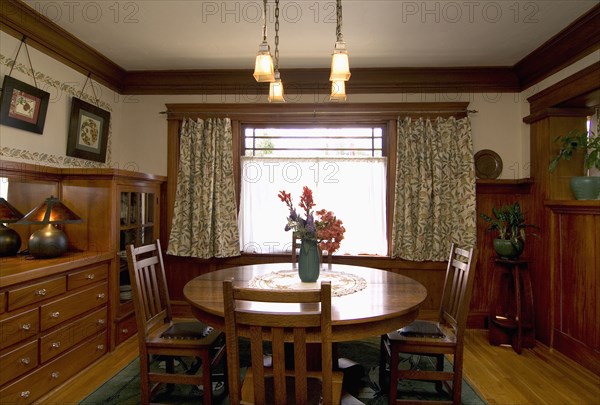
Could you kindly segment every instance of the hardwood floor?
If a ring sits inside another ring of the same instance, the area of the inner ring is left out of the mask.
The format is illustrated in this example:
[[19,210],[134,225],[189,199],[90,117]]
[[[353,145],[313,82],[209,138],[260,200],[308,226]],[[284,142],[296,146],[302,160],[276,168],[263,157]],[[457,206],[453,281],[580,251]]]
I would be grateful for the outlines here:
[[[468,330],[466,334],[465,345],[464,374],[472,386],[489,405],[521,405],[538,404],[561,405],[600,405],[600,377],[588,371],[556,351],[551,351],[545,346],[538,343],[534,349],[524,349],[521,355],[516,354],[510,347],[498,347],[489,345],[486,330]],[[42,405],[65,404],[77,404],[124,367],[138,355],[137,338],[134,336],[100,361],[83,372],[75,381],[56,391],[40,401]]]

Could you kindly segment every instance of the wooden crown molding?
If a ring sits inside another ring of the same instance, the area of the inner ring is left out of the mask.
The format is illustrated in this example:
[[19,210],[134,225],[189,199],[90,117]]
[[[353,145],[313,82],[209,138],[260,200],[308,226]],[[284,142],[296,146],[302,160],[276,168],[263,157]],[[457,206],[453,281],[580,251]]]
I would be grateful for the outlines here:
[[519,78],[522,91],[537,83],[596,50],[600,49],[600,3],[524,58],[514,66],[515,73]]
[[85,75],[92,74],[92,79],[120,93],[120,87],[126,71],[116,64],[36,11],[19,0],[0,0],[0,29],[20,39],[26,35],[28,44],[79,72]]
[[[511,68],[497,67],[475,67],[471,68],[352,68],[352,79],[346,85],[347,92],[353,94],[401,93],[488,92],[514,92],[519,90],[518,79]],[[239,69],[230,70],[172,71],[132,71],[128,72],[122,85],[123,94],[227,94],[256,95],[268,93],[268,84],[254,82],[251,70]],[[304,95],[330,94],[331,89],[329,79],[329,69],[283,69],[280,74],[285,78],[285,94]]]
[[[0,0],[0,29],[18,38],[27,36],[29,44],[85,75],[91,74],[93,79],[122,94],[132,95],[171,94],[243,94],[251,95],[266,94],[267,86],[253,82],[250,70],[241,69],[213,70],[131,71],[127,71],[116,64],[19,0]],[[600,4],[512,67],[409,68],[356,68],[352,70],[352,80],[346,84],[348,92],[358,94],[405,93],[516,92],[521,91],[600,47]],[[286,94],[328,94],[330,90],[328,78],[328,69],[291,69],[281,71],[286,81]]]
[[551,107],[557,106],[571,99],[600,90],[600,62],[596,62],[588,67],[564,79],[527,99],[530,104],[530,109],[532,115]]

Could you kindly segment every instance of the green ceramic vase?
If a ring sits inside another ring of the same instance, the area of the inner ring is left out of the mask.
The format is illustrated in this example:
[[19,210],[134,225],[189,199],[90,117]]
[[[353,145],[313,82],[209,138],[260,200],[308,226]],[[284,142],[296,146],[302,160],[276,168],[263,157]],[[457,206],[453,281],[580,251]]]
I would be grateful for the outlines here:
[[506,259],[515,259],[519,257],[523,251],[524,245],[520,239],[517,243],[517,246],[514,245],[511,240],[502,239],[498,239],[494,239],[493,243],[495,250],[499,257]]
[[298,266],[299,276],[302,282],[315,282],[318,280],[320,272],[320,260],[316,240],[302,239],[300,249],[298,256]]
[[577,200],[595,200],[600,198],[600,177],[596,176],[575,176],[570,179],[570,184],[573,194]]

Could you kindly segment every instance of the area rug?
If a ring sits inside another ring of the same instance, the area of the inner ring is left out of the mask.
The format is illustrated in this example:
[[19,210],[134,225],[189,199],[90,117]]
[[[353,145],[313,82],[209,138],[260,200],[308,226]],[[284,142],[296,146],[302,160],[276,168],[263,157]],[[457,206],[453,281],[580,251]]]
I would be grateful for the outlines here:
[[[382,390],[378,380],[379,370],[379,337],[355,341],[338,343],[338,353],[340,357],[352,360],[347,364],[356,364],[346,369],[345,389],[364,404],[371,405],[383,405],[388,403],[387,391]],[[79,404],[84,405],[138,405],[140,401],[139,361],[136,359]],[[160,393],[152,400],[163,403],[181,405],[202,404],[202,392],[198,387],[186,386],[178,386],[171,394]],[[417,398],[438,399],[445,398],[437,393],[433,383],[423,382],[409,382],[403,381],[398,384],[399,394],[404,398]],[[423,356],[406,356],[401,363],[401,367],[418,367],[424,369],[433,369],[433,363],[430,358]],[[462,400],[463,405],[485,405],[484,401],[478,396],[467,382],[463,379]],[[230,405],[226,395],[222,395],[215,400],[216,405]],[[243,369],[249,365],[249,360],[241,353],[241,364]],[[159,367],[161,363],[156,363],[153,367]],[[451,367],[448,362],[445,367]]]

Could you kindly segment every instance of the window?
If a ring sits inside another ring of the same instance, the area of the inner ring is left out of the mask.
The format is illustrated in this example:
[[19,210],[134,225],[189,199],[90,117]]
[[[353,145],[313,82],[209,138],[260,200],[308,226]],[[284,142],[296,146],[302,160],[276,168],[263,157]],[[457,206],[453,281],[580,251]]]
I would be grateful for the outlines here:
[[282,190],[292,194],[293,202],[298,205],[302,187],[307,186],[313,190],[317,210],[324,208],[334,212],[343,222],[346,229],[345,238],[337,254],[387,254],[386,217],[386,180],[387,162],[384,152],[384,126],[330,127],[261,127],[253,126],[243,128],[243,147],[241,169],[241,190],[239,222],[241,247],[242,251],[254,253],[276,253],[289,251],[291,247],[291,233],[283,231],[289,211],[276,195]]

